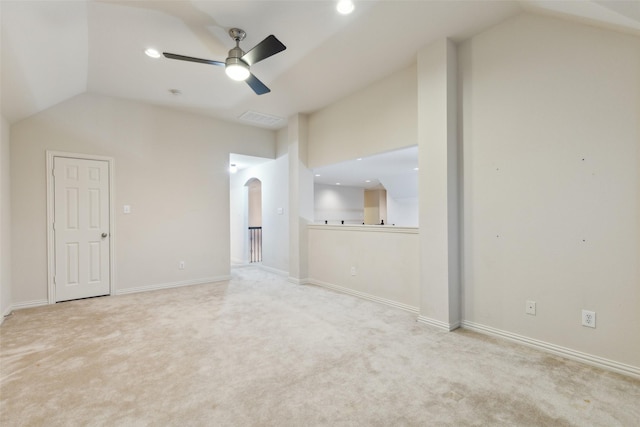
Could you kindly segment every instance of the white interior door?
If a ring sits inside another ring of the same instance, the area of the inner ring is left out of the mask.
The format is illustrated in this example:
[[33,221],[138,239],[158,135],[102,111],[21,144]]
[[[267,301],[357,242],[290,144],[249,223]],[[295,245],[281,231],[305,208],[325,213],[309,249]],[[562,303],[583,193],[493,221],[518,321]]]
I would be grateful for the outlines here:
[[63,301],[110,294],[110,273],[109,186],[109,165],[107,161],[59,157],[54,157],[54,219],[55,265],[54,281],[55,287],[55,301]]

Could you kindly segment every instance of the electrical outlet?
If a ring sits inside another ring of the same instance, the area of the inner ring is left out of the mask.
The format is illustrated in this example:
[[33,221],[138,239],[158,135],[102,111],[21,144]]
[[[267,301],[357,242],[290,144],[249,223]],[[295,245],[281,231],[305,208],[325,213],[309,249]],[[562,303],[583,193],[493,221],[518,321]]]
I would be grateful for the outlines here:
[[534,315],[535,317],[536,313],[536,302],[534,301],[526,301],[526,305],[525,310],[526,314]]
[[582,310],[582,325],[587,327],[596,328],[596,313],[593,311],[586,310]]
[[185,263],[184,261],[180,261],[179,264],[179,270],[184,270],[185,268]]
[[350,273],[351,271],[351,276],[356,276],[357,272],[357,271],[356,267],[351,267]]

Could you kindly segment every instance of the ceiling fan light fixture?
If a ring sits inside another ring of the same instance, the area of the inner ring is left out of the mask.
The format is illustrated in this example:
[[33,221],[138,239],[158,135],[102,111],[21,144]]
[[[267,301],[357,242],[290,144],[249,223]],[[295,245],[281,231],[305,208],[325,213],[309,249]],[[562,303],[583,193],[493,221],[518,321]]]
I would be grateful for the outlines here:
[[243,81],[247,79],[250,75],[249,66],[245,62],[238,58],[229,57],[226,62],[225,73],[232,79],[238,81]]
[[246,34],[243,30],[236,28],[229,29],[229,34],[237,45],[230,50],[225,62],[199,58],[165,52],[163,54],[166,58],[185,61],[207,64],[217,66],[224,66],[228,77],[237,81],[245,81],[254,93],[258,95],[262,95],[270,92],[269,88],[254,75],[250,71],[250,66],[268,58],[286,49],[286,46],[279,41],[274,35],[270,35],[245,53],[239,45],[241,41],[245,38]]
[[145,54],[150,57],[155,59],[160,58],[161,54],[155,49],[151,48],[147,48],[145,51]]
[[336,8],[339,13],[344,15],[349,14],[354,10],[355,6],[352,0],[339,0],[337,4]]

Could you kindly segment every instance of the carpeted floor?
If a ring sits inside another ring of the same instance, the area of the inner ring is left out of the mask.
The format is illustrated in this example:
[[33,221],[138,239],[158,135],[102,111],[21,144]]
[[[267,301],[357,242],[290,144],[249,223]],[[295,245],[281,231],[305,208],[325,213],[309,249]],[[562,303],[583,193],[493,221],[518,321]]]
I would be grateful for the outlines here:
[[150,426],[485,426],[489,425],[558,426],[640,426],[640,381],[503,341],[464,331],[446,333],[416,322],[415,316],[399,310],[316,287],[295,285],[255,267],[236,268],[229,282],[130,295],[82,300],[14,312],[0,328],[0,426]]

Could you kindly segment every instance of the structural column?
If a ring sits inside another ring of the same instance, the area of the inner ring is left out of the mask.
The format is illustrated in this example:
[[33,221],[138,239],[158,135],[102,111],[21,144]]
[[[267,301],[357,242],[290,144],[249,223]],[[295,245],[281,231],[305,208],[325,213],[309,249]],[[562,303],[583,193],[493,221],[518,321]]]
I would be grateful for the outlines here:
[[308,264],[307,259],[308,253],[307,224],[313,221],[313,175],[307,167],[307,141],[308,137],[307,124],[307,119],[305,115],[298,114],[288,118],[288,130],[289,190],[289,281],[296,283],[305,283],[308,277]]
[[418,116],[419,174],[420,282],[421,295],[419,320],[447,330],[459,328],[461,318],[459,232],[460,226],[458,209],[459,199],[458,175],[459,171],[457,129],[457,97],[456,48],[452,41],[444,39],[427,46],[419,51],[417,60],[418,84]]

